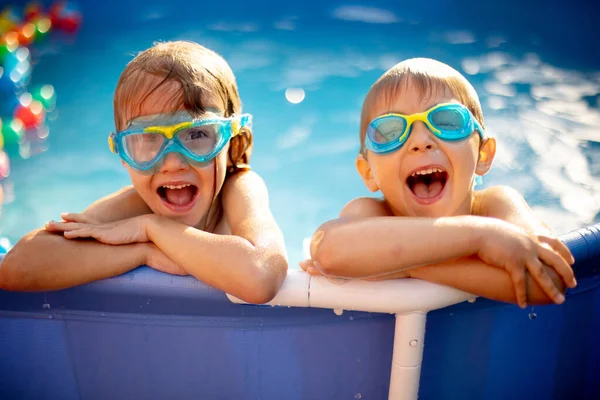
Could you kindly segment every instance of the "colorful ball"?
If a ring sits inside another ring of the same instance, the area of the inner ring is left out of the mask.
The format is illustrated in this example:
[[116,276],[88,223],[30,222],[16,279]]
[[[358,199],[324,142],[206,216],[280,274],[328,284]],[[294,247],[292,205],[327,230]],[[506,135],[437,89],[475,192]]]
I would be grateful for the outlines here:
[[0,151],[0,180],[3,179],[7,178],[10,174],[10,164],[8,156],[4,151]]
[[39,101],[43,106],[46,111],[51,111],[55,109],[56,103],[56,96],[55,91],[52,85],[42,85],[44,86],[39,86],[32,89],[31,93],[33,100]]
[[25,21],[30,22],[38,18],[39,18],[43,11],[43,7],[40,2],[35,1],[30,3],[25,7],[24,11],[24,15]]
[[53,26],[68,33],[75,33],[80,27],[82,18],[81,14],[73,2],[60,1],[53,4],[50,9],[50,18]]
[[35,40],[37,42],[44,39],[47,35],[51,28],[51,20],[46,16],[43,15],[33,21],[34,24],[36,28]]
[[28,46],[35,40],[37,32],[35,23],[28,22],[23,25],[17,29],[18,39],[20,46]]
[[14,30],[21,21],[21,20],[14,7],[6,7],[0,14],[0,35],[10,31]]
[[4,141],[4,145],[6,149],[12,146],[17,146],[22,140],[24,128],[23,124],[20,120],[16,119],[10,120],[4,120],[2,127],[2,134]]
[[16,51],[18,47],[18,35],[16,32],[12,32],[7,34],[0,38],[0,64],[3,64],[5,59]]
[[12,71],[6,70],[0,66],[0,94],[2,94],[2,98],[8,99],[8,96],[14,95],[16,91],[16,83],[12,80],[10,75]]
[[21,121],[25,129],[30,129],[38,127],[44,122],[45,118],[45,112],[43,106],[39,101],[33,100],[29,106],[22,105],[18,106],[14,114],[15,119],[17,119]]

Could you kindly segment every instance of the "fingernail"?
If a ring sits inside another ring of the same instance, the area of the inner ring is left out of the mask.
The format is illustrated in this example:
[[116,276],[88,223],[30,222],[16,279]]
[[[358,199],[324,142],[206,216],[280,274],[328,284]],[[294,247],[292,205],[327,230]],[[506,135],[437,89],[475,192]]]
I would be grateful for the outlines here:
[[565,296],[563,294],[559,294],[557,297],[559,304],[562,304],[565,300]]

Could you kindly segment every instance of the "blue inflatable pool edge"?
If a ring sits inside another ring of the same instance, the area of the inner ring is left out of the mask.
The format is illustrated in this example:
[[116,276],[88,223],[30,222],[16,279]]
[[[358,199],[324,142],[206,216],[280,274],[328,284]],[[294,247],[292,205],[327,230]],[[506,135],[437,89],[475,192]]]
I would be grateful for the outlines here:
[[[122,276],[62,291],[43,293],[0,293],[0,399],[191,398],[333,399],[366,398],[388,398],[395,320],[392,314],[345,311],[336,313],[326,309],[293,307],[249,306],[233,304],[224,294],[190,277],[171,276],[143,267]],[[576,257],[574,269],[579,282],[578,288],[569,292],[565,305],[537,307],[521,310],[514,306],[482,299],[432,311],[427,316],[423,363],[418,391],[419,398],[444,399],[549,398],[600,398],[600,345],[597,339],[600,328],[600,273],[600,225],[594,225],[560,236]]]

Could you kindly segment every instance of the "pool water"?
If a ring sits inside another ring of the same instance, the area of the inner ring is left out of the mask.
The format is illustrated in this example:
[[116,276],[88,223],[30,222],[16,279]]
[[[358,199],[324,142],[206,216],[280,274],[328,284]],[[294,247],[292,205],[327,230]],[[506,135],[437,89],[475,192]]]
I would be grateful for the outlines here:
[[48,150],[27,160],[11,157],[12,173],[5,185],[6,197],[0,221],[0,234],[16,242],[22,235],[67,211],[81,211],[93,201],[130,183],[118,157],[109,152],[106,137],[113,128],[112,96],[119,74],[133,55],[159,41],[184,39],[199,42],[223,55],[236,73],[245,112],[253,113],[255,146],[251,166],[267,181],[272,210],[286,238],[291,267],[302,257],[302,239],[311,235],[319,224],[334,217],[351,198],[368,194],[353,165],[358,149],[358,128],[361,103],[371,84],[389,67],[406,58],[419,56],[436,58],[458,69],[472,82],[480,95],[489,132],[498,139],[498,153],[492,171],[485,177],[483,186],[506,184],[522,192],[536,213],[559,233],[600,220],[600,47],[594,18],[600,7],[555,1],[535,2],[510,1],[474,5],[466,1],[432,1],[406,5],[396,1],[334,2],[226,2],[154,1],[113,2],[80,2],[84,23],[76,37],[51,38],[34,49],[33,83],[52,84],[57,92],[57,110],[49,124]]

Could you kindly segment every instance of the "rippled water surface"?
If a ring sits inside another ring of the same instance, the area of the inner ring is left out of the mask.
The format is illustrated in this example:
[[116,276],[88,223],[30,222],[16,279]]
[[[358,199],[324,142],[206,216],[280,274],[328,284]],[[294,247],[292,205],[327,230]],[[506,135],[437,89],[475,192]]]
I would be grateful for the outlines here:
[[51,38],[34,50],[33,83],[51,83],[57,92],[57,112],[49,123],[48,150],[24,160],[12,156],[12,173],[6,185],[7,197],[0,222],[1,233],[13,241],[64,211],[79,211],[98,198],[129,183],[127,175],[117,157],[109,152],[105,139],[112,128],[112,94],[120,72],[133,55],[158,40],[189,39],[218,51],[229,61],[237,77],[245,111],[254,114],[255,149],[251,165],[268,182],[272,209],[285,235],[292,264],[301,258],[302,242],[322,221],[334,217],[349,199],[368,194],[353,166],[358,147],[358,125],[361,103],[371,84],[388,68],[407,57],[434,57],[451,65],[465,74],[479,92],[490,134],[496,136],[499,144],[496,162],[483,185],[507,184],[521,191],[537,213],[560,233],[600,219],[600,52],[594,18],[600,10],[548,1],[543,3],[504,2],[499,10],[493,4],[472,6],[470,2],[430,2],[409,6],[395,2],[310,2],[302,3],[234,2],[211,4],[175,0],[167,2],[147,1],[122,6],[118,1],[79,5],[85,21],[73,43]]

